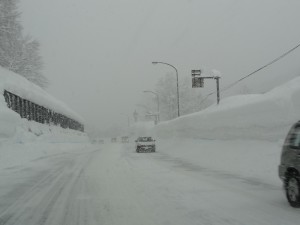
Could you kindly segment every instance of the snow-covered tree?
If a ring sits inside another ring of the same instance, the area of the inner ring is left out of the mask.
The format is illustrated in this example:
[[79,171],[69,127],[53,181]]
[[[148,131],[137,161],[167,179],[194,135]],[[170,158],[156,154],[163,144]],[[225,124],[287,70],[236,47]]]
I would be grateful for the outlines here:
[[4,37],[9,37],[10,35],[14,35],[14,33],[19,32],[21,29],[20,24],[18,21],[18,19],[20,15],[20,13],[18,13],[16,3],[17,5],[17,0],[0,0],[0,40],[2,41]]
[[22,40],[22,47],[21,54],[18,61],[15,62],[14,67],[12,70],[17,73],[25,77],[25,78],[39,86],[44,88],[48,86],[48,82],[46,78],[44,77],[42,73],[43,65],[41,56],[39,54],[39,49],[40,45],[38,41],[34,40],[29,37],[27,37]]
[[179,88],[180,101],[181,103],[180,107],[181,115],[184,115],[196,112],[201,110],[205,108],[205,105],[201,103],[203,99],[202,94],[202,89],[200,88],[192,88],[192,82],[190,77],[185,77],[183,80],[182,78]]
[[168,120],[173,119],[177,117],[177,100],[176,77],[172,74],[167,74],[167,75],[159,80],[156,86],[156,93],[158,93],[160,102],[160,119],[163,120]]
[[47,79],[43,76],[42,71],[43,64],[41,56],[39,54],[39,45],[38,41],[34,40],[28,36],[24,36],[22,32],[22,27],[19,21],[20,17],[20,14],[17,9],[17,4],[18,0],[0,0],[0,66],[19,74],[23,76],[30,81],[44,88],[47,87],[48,83]]
[[19,13],[17,11],[16,0],[0,0],[0,65],[8,69],[10,69],[13,59],[17,52],[20,51],[20,43],[22,39],[22,27],[18,21],[19,17]]
[[[167,74],[165,77],[159,80],[156,86],[156,91],[159,95],[160,101],[160,114],[161,120],[168,120],[173,119],[177,117],[177,97],[176,76],[173,74]],[[207,106],[207,101],[204,106],[204,104],[200,104],[203,98],[202,99],[201,89],[197,88],[192,88],[191,79],[190,77],[186,77],[179,80],[179,89],[180,111],[180,115],[184,115],[199,111]]]

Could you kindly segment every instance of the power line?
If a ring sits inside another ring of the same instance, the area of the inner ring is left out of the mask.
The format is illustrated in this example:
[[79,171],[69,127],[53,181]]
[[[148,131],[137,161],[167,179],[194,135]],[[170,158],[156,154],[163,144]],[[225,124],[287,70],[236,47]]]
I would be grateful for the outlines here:
[[[247,78],[264,69],[278,61],[286,56],[295,50],[299,47],[300,47],[300,43],[294,47],[278,57],[271,61],[265,65],[259,68],[243,77],[236,81],[221,89],[221,92],[223,92],[231,88],[243,80]],[[210,93],[199,103],[201,104],[210,96],[215,93],[217,92],[215,91]]]

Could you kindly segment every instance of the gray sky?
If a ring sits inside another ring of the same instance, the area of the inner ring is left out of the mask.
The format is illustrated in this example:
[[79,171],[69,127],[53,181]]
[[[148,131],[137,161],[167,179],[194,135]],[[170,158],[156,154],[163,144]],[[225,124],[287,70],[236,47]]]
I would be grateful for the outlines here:
[[[216,69],[222,72],[221,86],[225,86],[269,62],[289,49],[300,43],[300,1],[294,0],[107,0],[23,0],[20,5],[25,32],[30,34],[41,42],[41,51],[45,64],[44,73],[51,83],[48,92],[63,101],[86,119],[87,123],[99,127],[106,127],[112,124],[127,123],[127,119],[123,114],[132,114],[143,94],[143,90],[153,90],[157,81],[173,69],[162,65],[152,66],[151,61],[164,61],[177,67],[180,79],[190,75],[190,70],[203,68]],[[277,63],[244,82],[251,89],[257,92],[265,91],[299,74],[300,68],[299,60],[300,48]],[[208,85],[203,93],[211,92],[214,86]]]

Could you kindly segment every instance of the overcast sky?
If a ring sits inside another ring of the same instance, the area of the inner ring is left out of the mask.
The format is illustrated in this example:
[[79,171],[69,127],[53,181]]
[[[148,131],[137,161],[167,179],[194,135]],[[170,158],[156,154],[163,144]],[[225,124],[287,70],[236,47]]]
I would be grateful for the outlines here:
[[[172,68],[162,65],[152,65],[151,61],[161,61],[169,63],[178,68],[180,78],[191,76],[190,69],[218,69],[222,74],[221,86],[225,86],[265,64],[300,43],[300,0],[294,0],[106,0],[22,0],[20,6],[25,31],[40,41],[42,54],[45,64],[44,74],[50,81],[48,92],[68,105],[85,118],[88,124],[101,128],[120,123],[126,125],[127,119],[123,114],[132,114],[141,98],[143,90],[154,90],[156,82],[168,72],[173,72]],[[244,82],[252,91],[261,92],[269,89],[300,74],[299,49],[277,63]],[[213,86],[208,85],[203,92],[207,93],[213,90]]]

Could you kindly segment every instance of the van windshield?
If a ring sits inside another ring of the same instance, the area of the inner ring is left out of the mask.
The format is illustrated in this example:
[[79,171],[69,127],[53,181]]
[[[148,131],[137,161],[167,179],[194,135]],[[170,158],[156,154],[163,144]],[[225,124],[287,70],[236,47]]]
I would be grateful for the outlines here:
[[148,142],[153,141],[151,137],[139,137],[138,140],[140,142]]

